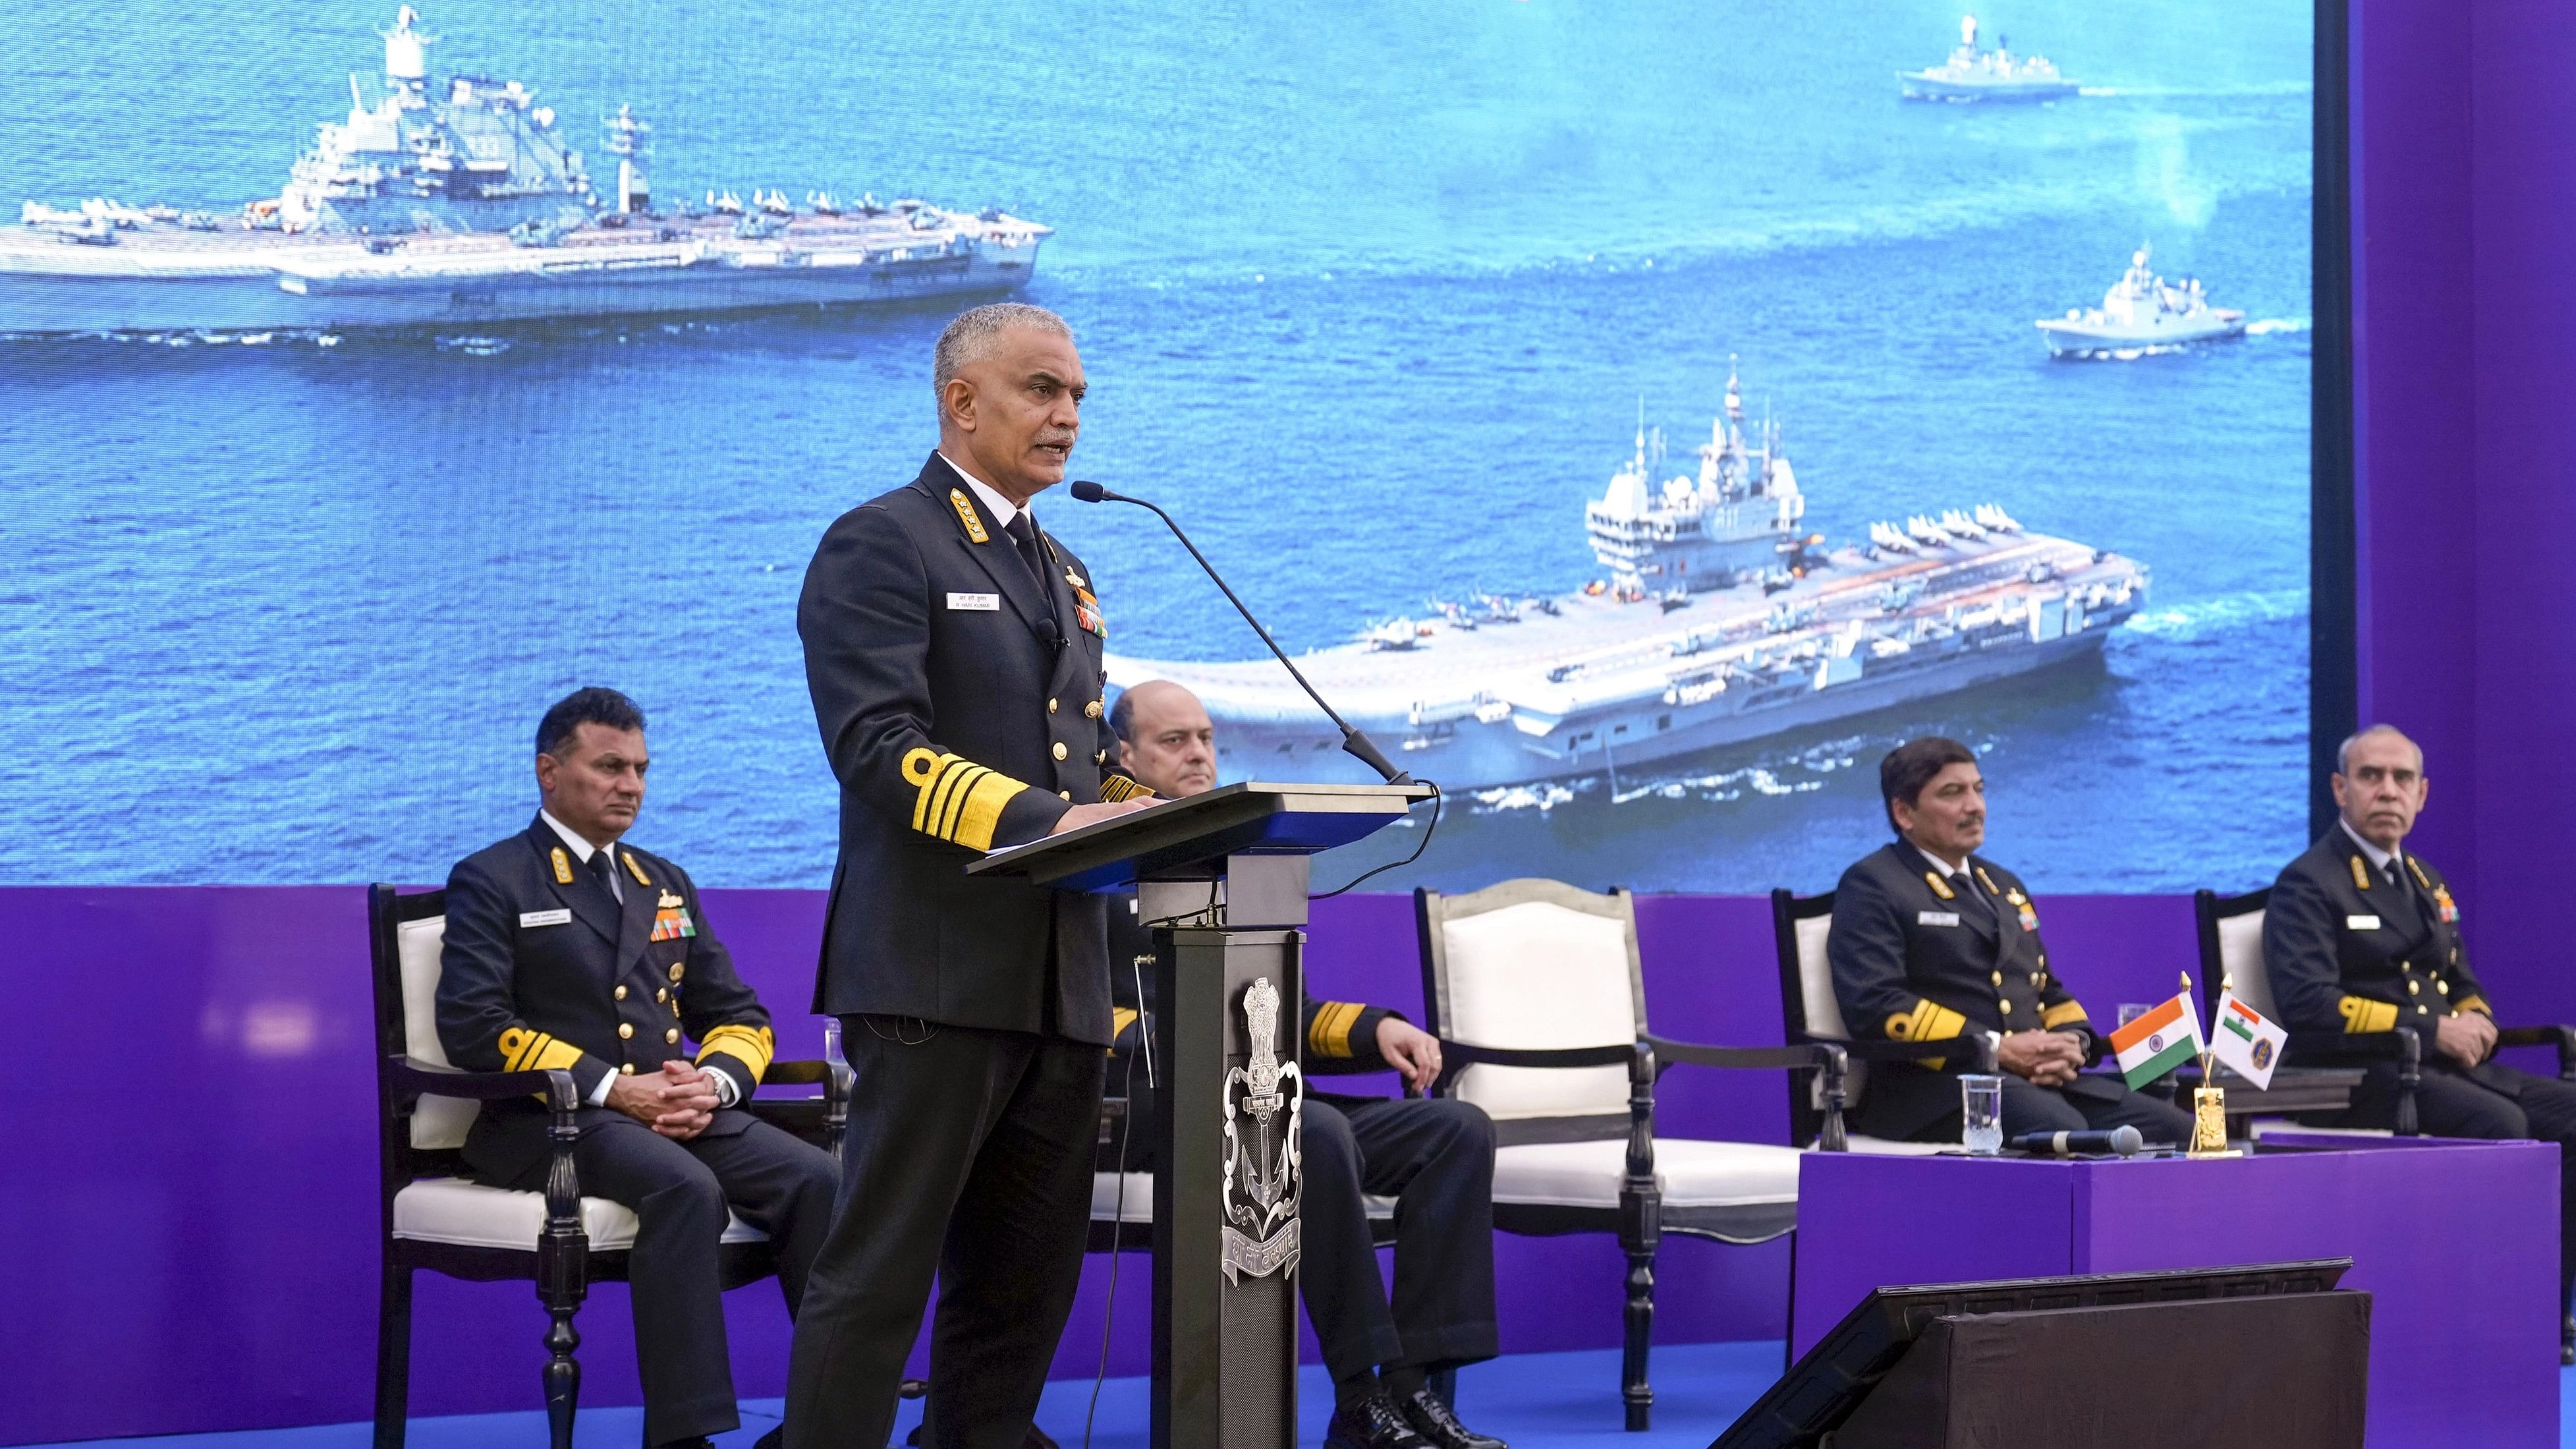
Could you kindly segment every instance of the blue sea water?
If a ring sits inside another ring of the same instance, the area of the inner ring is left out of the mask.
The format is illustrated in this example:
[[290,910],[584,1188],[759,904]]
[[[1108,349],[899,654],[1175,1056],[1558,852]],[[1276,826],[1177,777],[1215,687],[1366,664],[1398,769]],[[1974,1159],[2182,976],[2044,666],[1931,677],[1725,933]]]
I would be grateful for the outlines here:
[[[1030,294],[1076,326],[1093,386],[1075,471],[1171,505],[1293,650],[1470,590],[1561,591],[1595,576],[1580,513],[1628,451],[1639,408],[1684,448],[1703,433],[1737,356],[1751,406],[1780,420],[1816,526],[1840,541],[1875,519],[1996,500],[2030,526],[2132,554],[2154,569],[2152,603],[2091,665],[1556,792],[1453,801],[1423,862],[1379,882],[1464,887],[1519,873],[1672,890],[1820,889],[1881,836],[1873,764],[1899,738],[1939,728],[1985,750],[1997,853],[2050,892],[2258,885],[2302,843],[2305,793],[2310,111],[2307,4],[2021,0],[1978,15],[2089,86],[2081,99],[2039,109],[1901,105],[1894,72],[1938,59],[1956,34],[1956,0],[1821,6],[1789,0],[1456,0],[1432,6],[453,4],[427,6],[433,67],[525,78],[581,141],[622,101],[655,123],[661,194],[773,185],[1005,205],[1057,227]],[[424,880],[527,818],[529,733],[544,703],[577,683],[615,683],[650,711],[656,783],[637,837],[717,885],[821,885],[837,806],[803,689],[792,602],[815,538],[836,513],[912,476],[934,433],[926,363],[944,308],[675,325],[574,325],[479,338],[0,344],[0,883]],[[274,191],[313,124],[345,109],[348,71],[373,72],[390,5],[21,1],[0,31],[0,196],[221,207]],[[1047,497],[1039,515],[1091,561],[1121,653],[1244,658],[1255,643],[1150,517]],[[2183,356],[2051,364],[2030,321],[2096,300],[2138,244],[2259,321],[2255,336]],[[1413,846],[1399,830],[1320,868],[1323,880]]]

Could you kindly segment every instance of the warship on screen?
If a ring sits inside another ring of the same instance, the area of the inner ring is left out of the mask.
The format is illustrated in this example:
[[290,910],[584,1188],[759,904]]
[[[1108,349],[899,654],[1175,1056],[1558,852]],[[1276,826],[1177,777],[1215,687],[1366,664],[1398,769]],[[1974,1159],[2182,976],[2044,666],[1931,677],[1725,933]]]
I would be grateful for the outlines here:
[[[1591,549],[1610,575],[1573,594],[1438,605],[1433,620],[1397,619],[1298,660],[1315,687],[1413,774],[1460,792],[1615,770],[1930,698],[2091,654],[2146,601],[2147,567],[2115,553],[2028,531],[1995,504],[1870,525],[1868,544],[1833,548],[1801,525],[1806,501],[1772,424],[1747,443],[1741,388],[1730,375],[1723,413],[1700,453],[1699,475],[1653,482],[1661,444],[1640,427],[1634,456],[1584,510]],[[1116,688],[1166,678],[1193,689],[1218,725],[1219,769],[1226,778],[1327,778],[1354,773],[1334,731],[1274,660],[1210,663],[1111,657],[1106,670]]]
[[1992,51],[1978,47],[1978,23],[1973,15],[1961,19],[1961,44],[1939,65],[1899,74],[1905,100],[1956,103],[1993,102],[2052,102],[2080,95],[2080,85],[2064,77],[2045,56],[2016,56],[2001,35]]
[[384,85],[371,104],[354,74],[346,121],[324,123],[277,198],[249,202],[235,218],[94,199],[72,209],[25,202],[18,227],[0,226],[0,334],[110,334],[445,326],[549,318],[674,313],[871,302],[1008,290],[1027,282],[1049,228],[993,210],[959,213],[914,200],[843,202],[819,190],[795,204],[781,188],[707,194],[705,206],[656,207],[643,168],[648,127],[623,106],[605,125],[618,176],[612,196],[598,197],[582,161],[525,84],[459,74],[433,87],[417,12],[404,5],[385,39]]

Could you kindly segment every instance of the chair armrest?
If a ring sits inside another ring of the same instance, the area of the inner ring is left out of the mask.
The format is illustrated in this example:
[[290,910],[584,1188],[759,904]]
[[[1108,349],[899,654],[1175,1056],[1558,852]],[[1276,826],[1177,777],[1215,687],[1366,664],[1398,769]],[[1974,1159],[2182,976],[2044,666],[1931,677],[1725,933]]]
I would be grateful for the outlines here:
[[1978,1072],[1994,1075],[1999,1069],[1993,1044],[1982,1032],[1975,1035],[1923,1042],[1857,1041],[1835,1043],[1851,1060],[1865,1062],[1915,1062],[1969,1055],[1974,1057]]
[[[836,1156],[845,1131],[849,1106],[853,1095],[853,1073],[846,1064],[824,1059],[774,1060],[763,1075],[761,1086],[822,1084],[824,1148]],[[739,1105],[765,1117],[764,1106],[792,1107],[792,1101],[764,1104],[748,1099]],[[792,1119],[773,1121],[773,1125],[789,1126]]]
[[1547,1069],[1632,1065],[1643,1044],[1635,1043],[1578,1048],[1544,1049],[1515,1049],[1478,1046],[1439,1038],[1442,1070],[1432,1089],[1432,1096],[1445,1096],[1457,1075],[1469,1066],[1480,1064]]
[[500,1100],[531,1095],[543,1097],[559,1112],[580,1105],[571,1073],[562,1069],[507,1072],[471,1072],[403,1057],[388,1058],[387,1072],[395,1089],[414,1093],[478,1100]]
[[2394,1060],[2398,1063],[2399,1091],[2391,1128],[2396,1136],[2409,1137],[2420,1135],[2416,1097],[2420,1082],[2422,1040],[2417,1033],[2399,1030],[2358,1033],[2305,1029],[2289,1031],[2286,1046],[2301,1057],[2300,1065],[2327,1065],[2341,1062]]
[[2499,1028],[2497,1046],[2550,1046],[2555,1048],[2558,1060],[2560,1081],[2576,1082],[2576,1025],[2560,1025]]
[[1731,1047],[1684,1042],[1649,1034],[1643,1039],[1654,1049],[1658,1062],[1658,1075],[1678,1064],[1735,1069],[1814,1069],[1828,1065],[1829,1049],[1821,1044],[1804,1043],[1778,1047]]
[[1777,1047],[1753,1048],[1727,1047],[1676,1041],[1649,1034],[1643,1039],[1655,1056],[1657,1077],[1674,1065],[1686,1064],[1719,1068],[1818,1071],[1822,1072],[1822,1115],[1817,1146],[1821,1151],[1838,1152],[1848,1150],[1843,1115],[1846,1100],[1847,1052],[1844,1044],[1812,1041]]

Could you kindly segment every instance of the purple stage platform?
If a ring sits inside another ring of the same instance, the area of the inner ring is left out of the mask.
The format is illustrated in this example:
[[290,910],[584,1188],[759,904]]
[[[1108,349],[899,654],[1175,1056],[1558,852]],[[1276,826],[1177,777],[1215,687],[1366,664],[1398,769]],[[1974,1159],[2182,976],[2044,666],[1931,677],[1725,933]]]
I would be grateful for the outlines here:
[[1875,1287],[2348,1257],[2355,1263],[2340,1285],[2373,1294],[2367,1443],[2374,1449],[2544,1449],[2559,1442],[2557,1259],[2558,1148],[2552,1144],[2275,1136],[2270,1145],[2310,1144],[2335,1150],[2268,1150],[2245,1159],[2072,1162],[1811,1154],[1802,1163],[1792,1352],[1803,1353]]

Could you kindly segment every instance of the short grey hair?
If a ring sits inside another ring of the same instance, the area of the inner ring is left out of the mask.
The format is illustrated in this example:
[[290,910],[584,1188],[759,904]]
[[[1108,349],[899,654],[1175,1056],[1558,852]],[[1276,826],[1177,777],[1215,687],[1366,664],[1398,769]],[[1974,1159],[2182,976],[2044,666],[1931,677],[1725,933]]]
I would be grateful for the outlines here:
[[2364,739],[2379,735],[2390,735],[2406,743],[2416,752],[2418,773],[2422,774],[2424,759],[2421,746],[2394,726],[2384,723],[2374,723],[2360,730],[2343,740],[2337,750],[2337,773],[2349,773],[2349,752]]
[[999,302],[971,308],[954,318],[941,333],[934,348],[934,390],[943,414],[946,387],[962,369],[986,355],[1000,334],[1014,327],[1028,327],[1073,341],[1073,332],[1061,316],[1045,308],[1018,302]]

